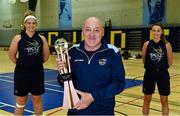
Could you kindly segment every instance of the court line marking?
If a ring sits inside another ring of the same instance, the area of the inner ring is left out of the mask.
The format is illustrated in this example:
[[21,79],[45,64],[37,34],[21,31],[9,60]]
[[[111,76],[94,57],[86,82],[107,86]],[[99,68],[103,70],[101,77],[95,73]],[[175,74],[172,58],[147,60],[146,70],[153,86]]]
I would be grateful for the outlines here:
[[[118,100],[116,100],[116,102],[121,103],[123,104],[118,105],[114,106],[117,108],[124,105],[128,105],[133,106],[142,107],[142,106],[135,104],[132,103],[135,101],[141,99],[143,99],[143,96],[136,98],[126,102],[122,102]],[[161,112],[162,111],[154,108],[150,108],[150,110],[157,111],[157,112]],[[170,88],[172,89],[177,87],[180,86],[180,84],[176,85]],[[119,112],[115,110],[115,112],[120,113],[124,114],[121,112]],[[157,101],[155,100],[153,100],[154,98],[151,100],[155,102]],[[173,105],[175,104],[171,104],[171,103],[168,105]],[[117,97],[118,97],[118,96],[117,95]],[[133,96],[133,98],[134,98],[134,97]]]
[[63,91],[54,89],[48,88],[45,87],[46,90],[49,90],[61,93],[65,92]]
[[58,111],[62,111],[64,109],[61,108],[59,109],[54,111],[47,114],[47,116],[49,116],[54,114],[58,112]]
[[[63,91],[58,90],[45,87],[45,89],[57,92],[63,93]],[[0,80],[5,82],[14,83],[14,81],[7,80],[3,79],[0,79]],[[60,87],[59,85],[58,87]]]
[[135,80],[138,78],[145,76],[143,75],[139,75],[135,76],[126,76],[126,79],[130,79]]
[[[143,101],[143,96],[141,96],[141,97],[133,99],[129,101],[125,102],[117,101],[116,99],[116,102],[121,103],[123,104],[117,105],[116,104],[116,108],[121,106],[126,105],[137,107],[141,107],[142,109],[142,106],[141,105],[133,104],[134,101],[142,99]],[[150,110],[160,112],[162,111],[151,107]],[[134,98],[134,97],[133,96],[133,98]]]
[[13,76],[9,76],[3,75],[0,74],[0,78],[6,77],[7,78],[11,78],[9,79],[15,78]]
[[[124,113],[116,110],[113,111],[117,113],[117,114],[121,114],[126,116],[128,115]],[[116,115],[116,114],[115,113],[115,115]]]
[[[127,105],[132,106],[140,108],[142,108],[142,106],[140,105],[129,103],[124,105]],[[150,110],[158,112],[161,112],[161,110],[150,107]],[[124,102],[120,102],[118,103],[122,103]]]
[[[128,101],[126,102],[121,102],[117,100],[116,101],[120,103],[123,103],[119,105],[115,105],[118,107],[126,104],[130,104],[130,103],[140,99],[143,99],[143,96],[139,97]],[[134,98],[134,97],[133,96],[133,98]]]
[[2,81],[6,82],[13,83],[13,81],[2,79],[0,79]]
[[[12,105],[2,102],[0,102],[2,104],[6,106],[8,106],[14,108],[16,107],[13,105]],[[32,111],[27,109],[23,110],[30,113],[35,113]]]
[[0,108],[3,107],[8,106],[4,104],[0,106]]
[[[56,87],[58,87],[63,88],[58,85],[48,83],[46,83],[50,81],[45,81],[45,84],[48,85]],[[14,77],[2,75],[0,75],[0,77],[5,77],[11,79],[15,78]],[[0,79],[0,80],[5,81],[5,79]],[[51,82],[53,81],[57,81],[55,80],[51,80]],[[7,81],[8,83],[8,80]],[[11,83],[12,83],[12,82],[11,81]]]
[[55,86],[53,87],[58,87],[62,88],[62,87],[58,85],[52,84],[45,82],[46,85]]
[[45,82],[56,82],[58,81],[55,79],[52,80],[48,80],[46,81],[45,79]]
[[[144,77],[144,74],[140,75],[134,76],[126,76],[126,79],[129,79],[136,80],[137,78]],[[169,76],[172,77],[179,76],[180,74],[174,73],[173,75],[173,73]]]
[[[45,84],[57,87],[61,87],[59,85],[51,84],[46,82],[53,82],[58,80],[55,79],[50,81],[45,81]],[[0,78],[3,77],[7,78],[12,79],[14,78],[14,74],[13,76],[9,76],[3,75],[0,74]]]
[[[56,92],[63,93],[65,91],[62,91],[58,90],[45,87],[46,90],[48,90]],[[0,107],[4,107],[7,106],[15,108],[15,106],[2,102],[0,102],[0,103],[4,105],[0,106]],[[4,79],[0,79],[0,80],[5,82],[14,83],[14,81]],[[26,109],[24,110],[30,113],[34,113],[34,112]],[[45,84],[52,86],[56,86],[51,84],[46,83]],[[7,76],[3,76],[3,77],[10,78],[12,77]],[[61,86],[57,86],[55,87],[59,87]]]
[[180,86],[180,84],[178,84],[176,85],[171,87],[171,89],[173,89],[179,86]]

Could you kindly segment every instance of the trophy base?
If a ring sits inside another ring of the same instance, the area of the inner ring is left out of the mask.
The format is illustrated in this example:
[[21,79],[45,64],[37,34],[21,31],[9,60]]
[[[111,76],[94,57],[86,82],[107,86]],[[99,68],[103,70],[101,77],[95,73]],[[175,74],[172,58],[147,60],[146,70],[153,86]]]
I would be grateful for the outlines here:
[[71,73],[65,73],[67,74],[63,74],[59,75],[61,76],[63,81],[67,81],[72,80],[71,75]]
[[58,75],[57,80],[59,85],[62,86],[64,81],[67,81],[72,80],[71,73],[66,73],[68,74],[64,74]]

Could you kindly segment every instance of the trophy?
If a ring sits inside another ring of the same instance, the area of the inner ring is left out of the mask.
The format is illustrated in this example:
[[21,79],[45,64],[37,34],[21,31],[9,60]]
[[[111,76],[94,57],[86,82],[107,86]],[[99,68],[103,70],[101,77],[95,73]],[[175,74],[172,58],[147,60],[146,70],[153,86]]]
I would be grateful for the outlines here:
[[[74,106],[79,100],[78,94],[77,93],[74,87],[72,80],[71,74],[71,70],[69,58],[68,49],[68,43],[65,39],[61,38],[59,39],[57,39],[54,44],[55,49],[57,53],[57,57],[61,59],[66,65],[63,69],[59,71],[59,72],[64,84],[64,88],[63,105],[63,109],[72,109]],[[59,80],[58,81],[59,83]]]

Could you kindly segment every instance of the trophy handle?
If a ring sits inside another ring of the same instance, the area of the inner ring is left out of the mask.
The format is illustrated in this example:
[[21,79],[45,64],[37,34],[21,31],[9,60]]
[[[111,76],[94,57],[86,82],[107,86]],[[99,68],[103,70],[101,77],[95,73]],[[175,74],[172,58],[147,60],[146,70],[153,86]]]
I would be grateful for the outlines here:
[[70,91],[69,93],[70,90],[68,81],[65,81],[64,84],[64,90],[63,103],[63,107],[61,108],[66,109],[72,109],[71,98]]
[[72,100],[73,106],[79,102],[79,100],[80,100],[78,95],[74,87],[72,80],[70,80],[69,83],[70,88],[71,92],[70,90],[72,97],[73,95]]
[[[62,51],[62,47],[59,47],[59,54],[57,55],[59,59],[60,57],[62,61],[66,63],[66,53],[65,55]],[[64,74],[68,73],[66,68],[64,67],[62,71],[61,69],[61,73]]]
[[80,100],[76,91],[73,85],[72,80],[68,81],[65,81],[64,84],[64,91],[65,91],[67,92],[64,92],[63,103],[63,104],[62,108],[65,109],[72,109],[73,108],[75,104],[77,104],[79,100]]
[[71,69],[69,56],[68,51],[67,52],[67,60],[69,73],[71,73]]

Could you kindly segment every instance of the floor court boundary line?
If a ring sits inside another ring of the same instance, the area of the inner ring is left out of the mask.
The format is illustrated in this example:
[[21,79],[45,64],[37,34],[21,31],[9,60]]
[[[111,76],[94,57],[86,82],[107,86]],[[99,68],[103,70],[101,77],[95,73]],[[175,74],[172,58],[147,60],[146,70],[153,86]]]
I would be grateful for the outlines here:
[[[57,71],[59,70],[51,69],[44,69],[44,72],[49,72],[53,71]],[[13,75],[12,74],[15,72],[6,72],[9,73],[13,73],[11,74],[12,76],[15,76]],[[7,73],[0,73],[0,75],[5,74]]]
[[44,72],[49,72],[53,71],[57,71],[59,70],[49,69],[44,69]]
[[[126,102],[117,101],[115,102],[122,103],[121,105],[117,105],[116,107],[119,107],[123,105],[127,105],[137,107],[143,108],[142,107],[141,105],[133,104],[132,105],[133,100],[130,100],[132,101],[128,103]],[[150,107],[150,110],[157,111],[157,112],[161,112],[161,110]],[[140,99],[140,98],[136,99],[133,101]],[[142,97],[143,97],[143,96],[142,95]]]
[[179,86],[180,86],[180,84],[178,84],[176,85],[171,87],[171,89],[173,89]]
[[125,102],[121,102],[116,100],[116,102],[123,103],[121,104],[116,106],[118,107],[126,104],[130,104],[130,103],[140,99],[143,99],[143,96],[142,96],[138,98],[135,98],[135,99]]
[[[46,87],[45,89],[57,92],[63,93],[64,92],[59,90],[48,88]],[[0,81],[8,82],[11,83],[15,83],[13,81],[2,79],[0,79]]]
[[[144,74],[140,75],[134,76],[126,76],[126,79],[130,79],[134,80],[141,77],[144,77]],[[174,77],[179,76],[180,74],[178,74],[174,73],[176,74],[172,74],[169,76]]]
[[53,80],[48,80],[46,81],[45,79],[45,82],[57,82],[57,80],[55,79],[51,79]]
[[135,76],[126,76],[125,79],[129,79],[136,80],[136,79],[144,76],[145,75],[139,75]]
[[177,76],[180,76],[180,74],[172,74],[174,75],[170,75],[170,77],[175,78],[180,78]]
[[62,87],[58,85],[52,84],[45,82],[46,85],[48,85],[56,87],[62,88]]
[[[4,75],[0,75],[0,79],[1,79],[1,77],[9,78],[9,79],[13,79],[14,77],[11,77],[11,76],[4,76]],[[47,83],[48,81],[45,81],[45,84],[49,85],[59,87],[58,85],[49,84],[49,83]],[[55,79],[53,81],[56,81]],[[6,80],[4,79],[4,80]],[[2,79],[3,80],[3,79]],[[51,81],[52,81],[52,80]]]
[[0,73],[0,78],[4,78],[3,77],[7,78],[11,78],[11,79],[15,77],[11,76],[8,76],[2,75]]
[[[131,104],[125,104],[127,105],[137,107],[142,108],[142,106],[140,105],[129,103]],[[152,105],[149,109],[154,111],[161,112],[161,110],[153,108],[152,109]],[[122,103],[124,102],[120,102],[118,103]]]
[[[3,102],[0,102],[0,104],[2,104],[6,106],[8,106],[14,108],[16,107],[13,105],[8,104]],[[35,113],[33,111],[26,109],[23,110],[30,113]]]
[[47,90],[55,91],[56,92],[63,93],[64,91],[52,89],[50,88],[44,88]]
[[0,108],[3,107],[8,106],[4,104],[0,106]]
[[[45,85],[48,85],[56,87],[63,88],[58,85],[52,84],[45,82]],[[10,83],[14,83],[14,81],[3,79],[0,78],[1,81],[10,82]],[[5,76],[1,76],[0,74],[0,77],[12,78],[11,79],[14,77]]]
[[10,80],[0,79],[0,80],[5,82],[14,83],[14,82]]
[[119,114],[123,114],[122,115],[126,116],[128,115],[122,112],[120,112],[116,110],[113,111]]
[[60,109],[54,111],[47,114],[47,116],[54,115],[52,114],[59,112],[57,111],[61,111],[64,110],[60,108]]

